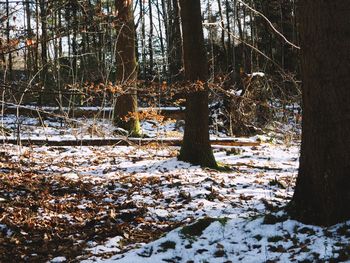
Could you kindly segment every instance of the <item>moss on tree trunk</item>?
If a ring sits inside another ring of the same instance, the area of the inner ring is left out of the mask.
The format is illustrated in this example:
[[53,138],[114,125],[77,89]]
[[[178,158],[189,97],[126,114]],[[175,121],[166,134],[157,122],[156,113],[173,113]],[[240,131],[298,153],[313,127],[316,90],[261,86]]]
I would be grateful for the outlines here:
[[123,90],[123,93],[118,95],[115,107],[115,124],[128,131],[130,136],[140,136],[141,132],[137,109],[137,93],[136,89],[137,71],[137,67],[135,51],[135,30],[133,12],[133,1],[115,0],[117,15],[117,32],[118,36],[116,46],[117,51],[116,58],[116,71],[117,69],[116,80],[117,84],[121,86]]
[[129,136],[140,137],[141,133],[140,123],[137,117],[137,114],[135,117],[135,112],[137,112],[137,100],[136,95],[128,94],[123,94],[125,95],[120,95],[117,100],[115,108],[115,123],[117,126],[122,128],[129,132]]

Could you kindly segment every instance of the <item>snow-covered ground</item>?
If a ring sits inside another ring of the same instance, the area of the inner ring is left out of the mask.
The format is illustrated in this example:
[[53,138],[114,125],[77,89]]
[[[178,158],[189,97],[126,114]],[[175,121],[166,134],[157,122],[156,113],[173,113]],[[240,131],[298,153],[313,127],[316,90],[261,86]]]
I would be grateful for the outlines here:
[[[30,138],[30,139],[77,140],[96,138],[113,138],[126,134],[120,129],[116,129],[111,120],[107,119],[89,118],[77,118],[73,119],[69,118],[61,118],[55,117],[42,119],[23,116],[16,117],[13,113],[0,118],[0,125],[6,128],[11,132],[5,136],[0,134],[0,139],[15,139],[19,137],[23,139]],[[141,122],[143,133],[149,137],[155,137],[182,136],[180,132],[182,128],[177,126],[176,121],[170,120],[164,122],[160,125],[157,121],[145,120]]]
[[[87,262],[218,262],[344,262],[350,259],[350,222],[327,228],[305,225],[292,220],[281,210],[289,201],[292,196],[298,168],[299,142],[285,141],[269,136],[257,136],[243,140],[261,143],[254,146],[213,146],[215,157],[219,164],[226,167],[220,171],[191,165],[177,160],[178,147],[167,147],[154,144],[140,147],[113,146],[90,147],[86,146],[75,147],[69,146],[21,146],[6,144],[0,145],[0,262],[14,259],[32,262],[65,262],[76,261]],[[47,137],[54,136],[62,138],[81,129],[81,136],[89,136],[87,127],[94,125],[105,133],[110,132],[111,124],[105,120],[78,120],[85,125],[69,126],[54,125],[55,121],[47,121],[46,125],[39,124],[37,119],[24,118],[20,121],[30,127],[21,131],[21,136],[41,136],[45,130]],[[145,132],[152,132],[156,126],[164,132],[153,136],[163,136],[172,130],[181,136],[181,129],[176,128],[174,123],[170,122],[164,126],[150,122],[143,122]],[[3,118],[6,127],[15,130],[13,116]]]
[[[204,228],[201,234],[197,236],[189,236],[183,233],[184,228],[180,228],[171,232],[164,237],[141,248],[121,255],[117,255],[105,260],[87,260],[83,262],[123,262],[127,263],[162,262],[275,262],[349,262],[349,237],[341,236],[338,231],[349,227],[345,224],[341,224],[328,229],[312,226],[306,226],[296,221],[283,219],[279,222],[273,224],[264,222],[264,217],[260,216],[255,219],[251,218],[244,219],[240,218],[227,220],[218,219],[213,221],[208,227]],[[283,218],[283,212],[279,214]]]

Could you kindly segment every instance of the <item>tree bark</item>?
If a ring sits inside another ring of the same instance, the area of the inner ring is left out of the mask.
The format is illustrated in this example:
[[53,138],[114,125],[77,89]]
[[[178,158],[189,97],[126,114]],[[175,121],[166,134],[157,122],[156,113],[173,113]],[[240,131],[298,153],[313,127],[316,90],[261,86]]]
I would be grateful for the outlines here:
[[74,76],[73,79],[76,79],[77,73],[77,65],[78,45],[78,32],[79,28],[78,21],[78,7],[79,9],[78,1],[76,0],[72,1],[71,2],[71,8],[73,20],[72,31],[73,29],[72,44],[72,51],[73,55],[72,66],[72,75]]
[[[225,31],[224,16],[223,16],[221,0],[217,0],[218,6],[219,15],[221,22],[220,20],[221,30],[221,43],[225,58],[225,70],[228,71],[229,59],[230,61],[231,57],[228,53],[226,48],[225,39]],[[228,34],[228,38],[230,38],[230,34],[228,31],[227,36]],[[229,46],[228,48],[230,48]]]
[[152,2],[153,1],[149,0],[149,6],[148,4],[149,12],[149,21],[150,27],[148,43],[149,53],[149,68],[148,77],[151,81],[153,78],[153,71],[154,67],[153,54],[153,36],[154,38],[153,29],[153,17]]
[[117,48],[116,61],[117,72],[116,81],[123,89],[123,94],[120,94],[117,99],[115,109],[115,121],[117,125],[128,131],[131,136],[140,136],[140,126],[137,111],[137,94],[136,89],[137,71],[137,67],[135,51],[135,28],[133,14],[133,0],[124,1],[126,0],[116,0],[115,4],[118,16],[117,19],[117,35],[118,35],[116,47]]
[[[159,0],[156,1],[157,11],[158,24],[159,34],[160,47],[162,58],[162,77],[163,79],[166,75],[166,60],[164,44],[163,37],[163,33],[161,15],[161,6]],[[164,17],[163,20],[166,29],[166,25]]]
[[48,39],[47,24],[47,3],[45,0],[41,0],[39,1],[40,5],[40,10],[41,32],[41,66],[40,79],[43,89],[39,97],[39,103],[40,105],[45,104],[50,104],[54,101],[51,87],[49,87],[48,78],[48,60],[47,43]]
[[[10,25],[10,7],[9,2],[10,1],[6,0],[6,15],[7,19],[6,26],[6,31],[7,45],[10,49],[11,44],[10,43],[10,30],[11,32]],[[11,79],[12,81],[13,75],[13,63],[12,52],[9,52],[8,55],[8,61],[7,66],[9,73],[9,79]]]
[[302,222],[328,226],[346,220],[350,218],[350,121],[350,53],[349,49],[350,43],[350,9],[347,1],[339,0],[327,1],[305,0],[299,1],[300,32],[302,53],[303,103],[303,130],[299,173],[294,195],[289,207],[292,216]]
[[140,1],[140,11],[141,29],[141,44],[142,62],[141,66],[142,78],[144,80],[146,80],[146,74],[147,76],[146,67],[146,42],[145,44],[146,39],[145,18],[145,3],[142,2],[144,1]]
[[195,84],[199,90],[190,90],[187,96],[186,105],[186,122],[183,142],[178,160],[186,161],[195,164],[210,167],[216,167],[217,165],[213,154],[211,148],[209,140],[209,132],[208,117],[209,113],[208,106],[208,87],[206,82],[208,78],[208,68],[203,33],[201,12],[200,5],[200,0],[180,0],[181,13],[183,36],[183,42],[185,77],[188,81]]
[[28,41],[27,42],[28,45],[27,50],[27,59],[26,68],[28,75],[29,80],[31,78],[32,70],[33,70],[32,65],[32,46],[31,48],[32,42],[33,32],[31,24],[31,12],[30,5],[29,1],[27,1],[22,4],[25,5],[26,24],[27,36]]
[[[232,51],[234,47],[234,44],[231,44],[231,31],[230,18],[230,14],[229,9],[230,11],[230,5],[228,0],[225,0],[226,15],[226,19],[227,41],[227,47],[228,65],[228,69],[234,71],[235,67],[235,66],[233,63],[232,58],[233,56]],[[233,33],[235,28],[233,23]]]
[[182,53],[182,44],[181,46],[182,41],[181,37],[179,5],[178,0],[168,0],[168,23],[169,27],[168,34],[169,34],[168,39],[168,52],[169,74],[170,74],[169,78],[170,82],[174,82],[183,80],[182,67],[183,62],[182,61],[183,54]]

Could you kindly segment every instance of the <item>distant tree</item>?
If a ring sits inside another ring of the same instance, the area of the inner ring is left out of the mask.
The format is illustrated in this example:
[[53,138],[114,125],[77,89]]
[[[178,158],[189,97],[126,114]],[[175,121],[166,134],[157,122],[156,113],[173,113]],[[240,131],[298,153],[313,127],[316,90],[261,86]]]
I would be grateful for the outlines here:
[[182,68],[183,63],[182,60],[182,43],[180,25],[180,16],[179,5],[178,0],[167,0],[167,12],[164,13],[167,14],[167,40],[168,48],[167,48],[169,68],[169,79],[172,83],[183,79]]
[[180,0],[181,15],[183,36],[184,65],[185,71],[185,79],[193,84],[191,89],[187,95],[186,102],[186,122],[183,142],[178,160],[181,160],[204,166],[213,167],[217,166],[214,156],[211,149],[209,138],[209,129],[208,124],[209,120],[208,99],[208,88],[207,84],[208,74],[208,66],[204,42],[202,22],[200,0]]
[[28,1],[23,1],[23,6],[25,6],[26,27],[27,41],[28,46],[27,50],[26,59],[26,68],[28,72],[28,75],[31,76],[32,66],[32,49],[30,45],[32,43],[33,33],[31,22],[31,13],[30,2]]
[[[276,35],[267,24],[265,19],[261,16],[255,16],[254,21],[251,21],[252,26],[255,33],[255,41],[257,47],[271,58],[275,60],[285,70],[289,72],[295,72],[298,68],[296,49],[285,43],[285,41]],[[294,43],[297,43],[295,26],[294,1],[296,0],[255,0],[255,8],[263,14],[286,38]],[[264,63],[264,60],[260,62]]]
[[117,83],[121,85],[123,89],[123,94],[118,95],[117,101],[115,107],[115,121],[118,126],[128,131],[130,135],[135,136],[140,135],[140,125],[137,112],[137,94],[136,89],[137,71],[137,67],[135,51],[135,29],[133,11],[133,0],[116,0],[115,3],[117,14],[117,42],[116,47],[117,51],[116,58],[116,66],[117,74],[116,79]]
[[[10,7],[9,0],[6,0],[6,18],[7,16],[6,22],[7,20],[6,27],[6,31],[7,45],[10,46],[11,46],[10,43],[11,38],[10,35],[11,28],[10,27]],[[12,78],[13,62],[12,53],[9,53],[8,56],[8,65],[7,65],[10,77],[11,78]]]
[[40,41],[41,45],[41,65],[40,78],[41,84],[43,88],[42,93],[40,94],[38,103],[41,105],[47,103],[51,102],[52,97],[51,99],[52,92],[48,87],[47,82],[47,78],[49,66],[48,63],[47,41],[48,35],[47,20],[47,16],[48,6],[46,1],[44,0],[39,0],[40,13],[41,31],[41,37]]
[[152,78],[153,76],[154,65],[154,61],[153,56],[154,58],[153,47],[154,36],[153,29],[154,25],[153,24],[153,15],[152,2],[153,1],[149,0],[148,6],[149,16],[149,25],[150,29],[149,34],[149,47],[148,45],[149,51],[149,77]]
[[325,1],[311,0],[300,0],[298,8],[300,19],[300,32],[302,55],[303,103],[303,114],[301,155],[299,172],[295,192],[289,207],[292,215],[302,222],[328,226],[342,221],[350,219],[350,122],[350,54],[349,50],[350,42],[350,15],[349,2],[342,0]]

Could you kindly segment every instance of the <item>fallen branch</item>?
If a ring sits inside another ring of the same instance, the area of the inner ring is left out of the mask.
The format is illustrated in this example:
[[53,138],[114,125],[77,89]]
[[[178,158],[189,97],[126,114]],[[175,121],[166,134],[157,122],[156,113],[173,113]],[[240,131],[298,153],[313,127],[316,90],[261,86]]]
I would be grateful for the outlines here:
[[[17,144],[19,143],[24,146],[35,145],[58,146],[110,146],[108,145],[117,146],[142,146],[154,144],[168,146],[181,146],[182,138],[134,138],[120,137],[118,138],[93,138],[85,139],[87,138],[79,139],[61,139],[57,140],[53,139],[31,138],[22,138],[19,140],[15,138],[4,138],[2,141],[9,144]],[[222,146],[251,147],[260,145],[260,142],[244,141],[238,141],[234,139],[212,139],[211,144],[216,147],[218,146]]]
[[238,163],[232,165],[235,166],[245,166],[249,168],[257,169],[274,171],[281,171],[284,169],[279,168],[264,166],[250,165],[252,164],[238,162]]
[[[71,118],[88,117],[92,117],[109,118],[112,114],[114,109],[110,107],[100,108],[102,107],[86,107],[64,108],[60,109],[57,107],[42,107],[44,108],[21,105],[8,104],[4,110],[4,114],[17,114],[17,110],[19,111],[19,115],[24,116],[37,117],[39,114],[43,117],[57,117],[64,118],[68,117]],[[156,107],[154,108],[139,108],[139,111],[156,111],[168,118],[179,119],[183,119],[185,111],[183,107],[162,107],[158,108]]]

